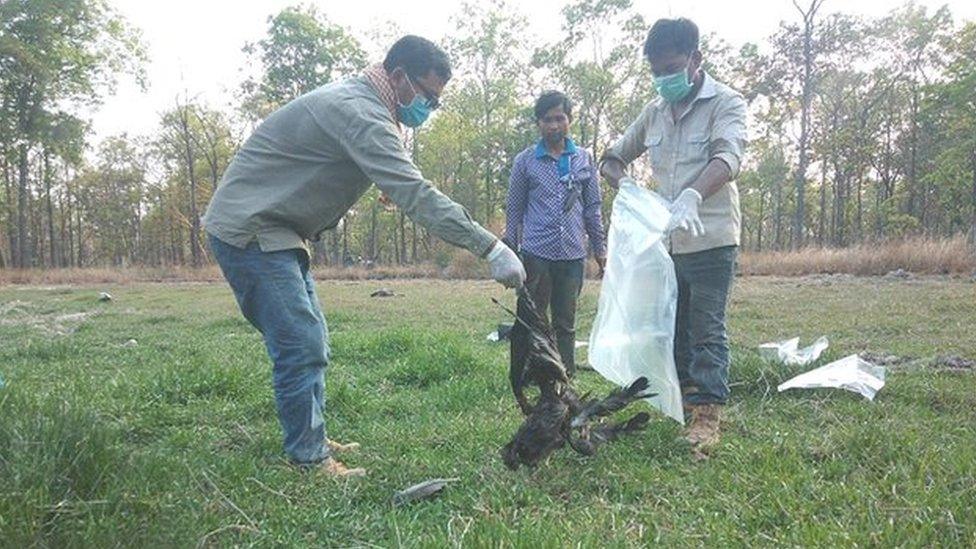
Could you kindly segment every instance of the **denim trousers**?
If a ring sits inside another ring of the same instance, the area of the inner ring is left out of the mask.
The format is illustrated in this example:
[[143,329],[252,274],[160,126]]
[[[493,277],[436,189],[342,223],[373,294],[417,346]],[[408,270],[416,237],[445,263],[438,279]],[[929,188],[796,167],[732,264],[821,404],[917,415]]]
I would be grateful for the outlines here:
[[582,287],[584,275],[584,260],[549,260],[523,252],[522,257],[527,276],[526,286],[541,314],[546,316],[551,308],[551,321],[561,359],[569,375],[575,374],[575,319],[578,297]]
[[676,368],[686,404],[724,404],[729,396],[728,378],[730,363],[730,351],[726,325],[726,310],[734,274],[737,246],[728,246],[693,253],[672,255],[678,284],[678,296],[674,350]]
[[243,316],[262,333],[267,352],[273,364],[272,378],[278,418],[284,435],[284,450],[295,463],[314,463],[329,458],[323,414],[325,405],[324,396],[325,372],[329,362],[328,330],[310,274],[308,255],[299,248],[264,253],[255,242],[242,249],[223,242],[208,234],[212,252],[232,290]]

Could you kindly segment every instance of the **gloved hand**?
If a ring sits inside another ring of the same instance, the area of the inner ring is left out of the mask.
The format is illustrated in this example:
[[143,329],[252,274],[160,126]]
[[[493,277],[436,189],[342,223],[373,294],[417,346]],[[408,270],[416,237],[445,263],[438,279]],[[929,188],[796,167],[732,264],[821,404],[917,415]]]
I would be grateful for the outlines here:
[[493,279],[508,288],[520,288],[524,284],[526,277],[526,273],[520,260],[513,250],[498,239],[486,258],[490,264],[491,274]]
[[678,197],[671,205],[669,209],[672,215],[670,222],[666,230],[681,229],[688,231],[694,236],[699,237],[705,235],[705,230],[699,215],[699,207],[703,199],[700,193],[694,189],[690,188],[686,188],[680,193]]

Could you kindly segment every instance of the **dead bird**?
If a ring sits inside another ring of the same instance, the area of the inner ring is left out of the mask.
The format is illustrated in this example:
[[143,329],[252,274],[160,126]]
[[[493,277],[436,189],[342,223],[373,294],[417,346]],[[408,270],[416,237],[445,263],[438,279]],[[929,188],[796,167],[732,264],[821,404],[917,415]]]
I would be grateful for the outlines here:
[[[640,377],[625,388],[612,391],[606,398],[598,400],[578,396],[571,386],[555,342],[555,338],[547,318],[540,313],[527,290],[523,288],[519,290],[515,314],[505,309],[516,318],[510,337],[511,347],[509,379],[517,402],[525,418],[512,440],[502,449],[502,458],[508,468],[515,470],[521,465],[534,466],[568,443],[576,451],[585,455],[593,455],[599,444],[612,441],[624,434],[644,429],[651,416],[642,412],[623,422],[593,426],[592,422],[622,409],[632,402],[655,395],[645,392],[649,386],[647,378]],[[530,404],[525,394],[526,388],[533,385],[539,389],[539,396],[535,404]]]

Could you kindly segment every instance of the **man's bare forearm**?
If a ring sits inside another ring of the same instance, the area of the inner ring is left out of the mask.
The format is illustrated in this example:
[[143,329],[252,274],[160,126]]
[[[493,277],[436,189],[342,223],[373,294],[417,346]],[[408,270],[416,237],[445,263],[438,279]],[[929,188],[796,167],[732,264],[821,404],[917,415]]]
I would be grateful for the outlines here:
[[616,188],[619,186],[619,180],[625,176],[625,169],[626,167],[623,162],[618,159],[611,157],[609,157],[604,159],[600,166],[600,174],[607,180],[611,187]]
[[726,184],[731,181],[731,171],[728,165],[723,161],[717,158],[713,158],[695,181],[689,187],[694,189],[701,195],[702,199],[706,199],[717,192]]

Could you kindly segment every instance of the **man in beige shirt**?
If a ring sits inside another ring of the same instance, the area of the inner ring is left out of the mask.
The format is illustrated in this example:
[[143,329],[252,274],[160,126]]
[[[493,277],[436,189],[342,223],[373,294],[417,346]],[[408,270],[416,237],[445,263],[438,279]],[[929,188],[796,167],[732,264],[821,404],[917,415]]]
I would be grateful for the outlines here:
[[746,104],[740,94],[703,72],[698,28],[692,21],[685,19],[660,19],[650,29],[643,50],[650,65],[658,97],[649,103],[616,143],[603,156],[600,170],[612,186],[617,186],[627,166],[646,151],[659,192],[673,204],[668,242],[678,281],[678,298],[674,353],[686,410],[691,416],[686,435],[698,457],[703,457],[719,441],[719,414],[728,397],[729,346],[725,322],[726,310],[740,237],[740,213],[738,191],[734,181],[738,173],[746,140]]
[[279,420],[284,434],[284,449],[293,462],[304,467],[315,466],[327,474],[339,476],[363,475],[363,469],[349,469],[330,455],[344,446],[327,441],[323,413],[324,372],[329,362],[328,331],[311,276],[306,243],[334,226],[372,184],[376,184],[399,208],[438,237],[488,260],[493,278],[509,287],[521,287],[527,275],[515,253],[472,219],[463,208],[446,197],[423,178],[404,147],[399,125],[418,127],[439,104],[440,94],[452,75],[447,55],[429,40],[408,35],[393,44],[382,65],[373,66],[361,76],[323,86],[296,99],[270,115],[245,142],[225,172],[205,215],[204,223],[214,255],[245,317],[262,333],[273,365],[273,382]]

